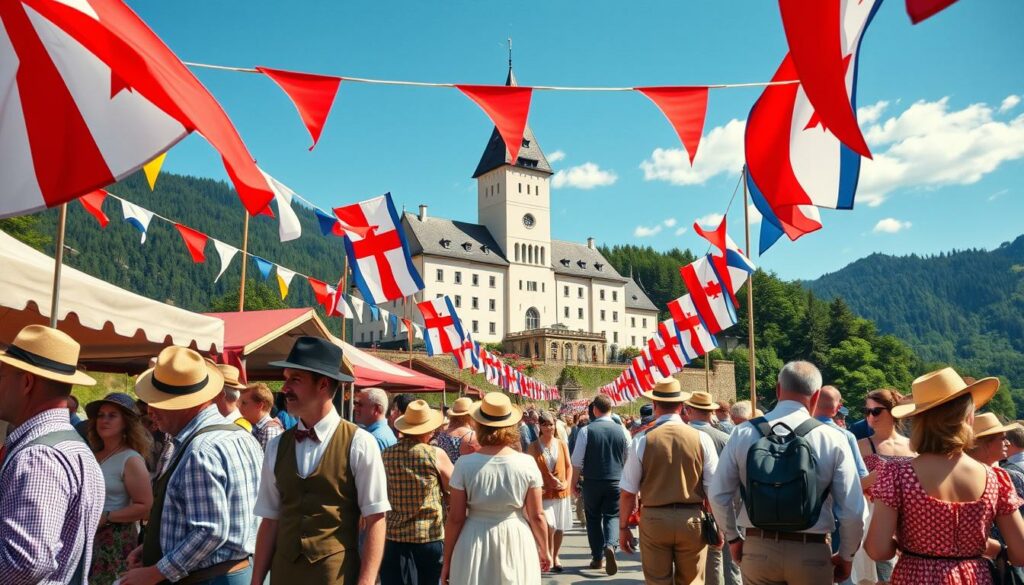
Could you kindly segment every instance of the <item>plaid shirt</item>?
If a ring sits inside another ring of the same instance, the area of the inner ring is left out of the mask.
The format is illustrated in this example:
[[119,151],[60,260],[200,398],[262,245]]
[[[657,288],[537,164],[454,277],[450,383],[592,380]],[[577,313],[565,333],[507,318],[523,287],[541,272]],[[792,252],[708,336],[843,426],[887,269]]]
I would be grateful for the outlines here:
[[261,448],[265,451],[268,443],[271,439],[285,432],[283,426],[279,421],[268,414],[263,417],[257,424],[253,426],[252,433],[260,444]]
[[384,450],[383,459],[387,480],[388,499],[392,508],[386,517],[386,540],[409,543],[428,543],[444,539],[444,509],[442,499],[440,476],[436,466],[436,447],[403,437],[397,444]]
[[[66,408],[43,411],[22,424],[8,436],[6,447],[9,460],[0,478],[0,563],[0,583],[5,585],[69,583],[84,553],[86,570],[91,564],[94,536],[102,510],[105,495],[104,480],[94,455],[86,444],[77,441],[61,442],[58,449],[39,445],[18,449],[37,438],[55,431],[73,431]],[[81,585],[85,585],[88,574],[88,569],[82,576]]]
[[[249,433],[233,431],[215,431],[198,436],[187,448],[169,481],[161,522],[160,543],[164,556],[155,566],[169,581],[179,581],[191,572],[230,560],[242,559],[253,554],[258,522],[252,511],[255,503],[263,455],[258,444]],[[229,423],[212,404],[202,411],[174,437],[174,445],[177,452],[191,435],[203,427]]]

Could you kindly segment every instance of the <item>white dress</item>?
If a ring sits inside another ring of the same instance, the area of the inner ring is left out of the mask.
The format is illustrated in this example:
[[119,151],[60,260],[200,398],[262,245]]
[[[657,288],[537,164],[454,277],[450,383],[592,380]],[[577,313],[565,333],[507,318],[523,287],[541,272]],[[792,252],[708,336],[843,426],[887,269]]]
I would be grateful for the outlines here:
[[534,459],[526,454],[490,455],[475,453],[460,457],[455,465],[450,484],[452,488],[466,491],[467,501],[467,518],[453,551],[449,579],[451,585],[486,584],[541,585],[540,563],[535,540],[524,514],[524,502],[529,488],[542,488],[542,477]]
[[[543,506],[548,525],[559,531],[567,531],[572,528],[573,518],[570,498],[563,498],[543,499]],[[545,447],[541,439],[540,444],[543,456],[549,471],[553,471],[561,452],[558,438],[554,438],[551,443],[550,448]]]

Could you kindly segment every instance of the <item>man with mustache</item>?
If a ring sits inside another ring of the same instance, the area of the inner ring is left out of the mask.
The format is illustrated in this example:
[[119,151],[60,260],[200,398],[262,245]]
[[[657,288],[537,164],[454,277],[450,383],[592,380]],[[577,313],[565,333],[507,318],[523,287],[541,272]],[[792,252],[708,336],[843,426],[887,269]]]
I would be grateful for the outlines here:
[[[372,585],[376,580],[383,551],[385,535],[384,513],[391,509],[387,496],[386,477],[380,451],[373,436],[350,422],[342,420],[331,402],[341,382],[351,382],[353,378],[341,372],[342,349],[322,338],[300,337],[296,341],[287,359],[269,365],[283,368],[285,382],[282,390],[289,412],[299,418],[298,424],[267,444],[255,514],[262,518],[257,537],[252,583],[263,583],[269,571],[271,585],[290,583],[319,583],[345,585]],[[365,541],[360,552],[358,544],[360,517],[365,527]]]

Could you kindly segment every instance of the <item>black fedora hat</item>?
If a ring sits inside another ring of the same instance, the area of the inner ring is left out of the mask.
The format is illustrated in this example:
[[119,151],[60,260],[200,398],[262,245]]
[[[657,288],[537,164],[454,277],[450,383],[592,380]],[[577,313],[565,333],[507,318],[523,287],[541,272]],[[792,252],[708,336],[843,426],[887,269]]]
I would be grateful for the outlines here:
[[271,362],[267,365],[274,367],[298,369],[308,371],[334,379],[340,382],[352,382],[355,378],[340,372],[343,354],[341,348],[327,340],[318,337],[302,336],[296,340],[286,360]]

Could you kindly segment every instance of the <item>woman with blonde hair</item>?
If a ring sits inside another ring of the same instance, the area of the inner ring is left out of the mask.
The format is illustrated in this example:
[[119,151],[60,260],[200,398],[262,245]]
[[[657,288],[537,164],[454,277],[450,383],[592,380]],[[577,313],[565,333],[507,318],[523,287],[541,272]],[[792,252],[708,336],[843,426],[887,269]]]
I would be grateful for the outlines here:
[[111,393],[102,399],[89,403],[85,409],[89,417],[87,434],[88,440],[95,453],[104,477],[105,489],[105,501],[94,543],[93,560],[89,575],[89,584],[109,585],[127,570],[127,557],[138,544],[139,521],[148,518],[153,497],[147,463],[143,455],[151,452],[152,437],[144,426],[134,400],[125,393]]
[[463,455],[474,453],[479,449],[479,445],[476,441],[476,434],[470,423],[470,412],[474,403],[470,397],[462,397],[455,400],[447,413],[449,422],[446,429],[437,433],[435,437],[438,446],[445,450],[450,459],[454,463]]
[[872,487],[875,508],[863,548],[876,561],[889,560],[900,552],[891,579],[892,585],[991,585],[992,579],[987,560],[1000,552],[999,542],[988,538],[993,524],[997,525],[1006,542],[1009,559],[1015,566],[1024,563],[1024,520],[1016,511],[1022,502],[1006,472],[979,463],[964,453],[973,445],[974,410],[988,402],[999,388],[998,378],[986,378],[969,385],[950,367],[918,377],[912,384],[912,401],[901,403],[890,409],[895,419],[914,417],[909,447],[919,454],[916,458],[889,462],[882,466]]
[[542,478],[534,459],[513,449],[520,441],[518,427],[523,414],[503,393],[491,392],[472,408],[471,416],[477,427],[477,440],[482,447],[476,453],[462,456],[455,465],[450,484],[450,504],[445,533],[444,561],[440,583],[457,585],[484,583],[491,585],[541,585],[541,571],[549,568],[551,560],[548,550],[547,524],[542,503]]

